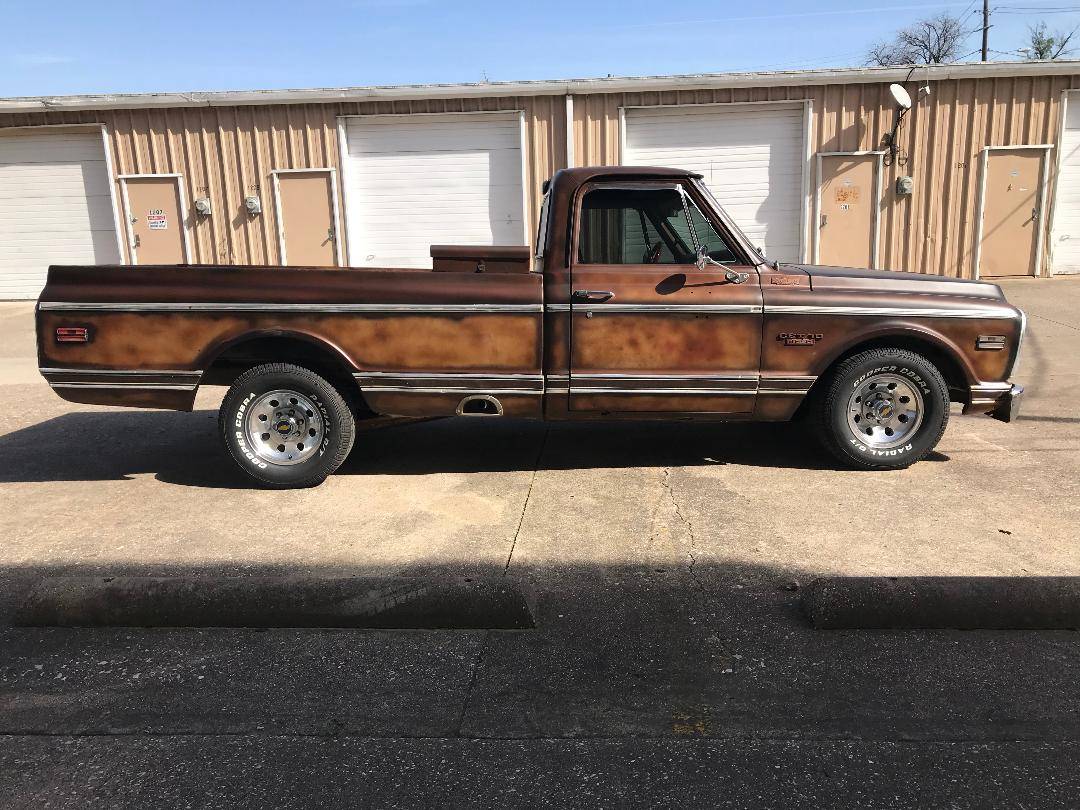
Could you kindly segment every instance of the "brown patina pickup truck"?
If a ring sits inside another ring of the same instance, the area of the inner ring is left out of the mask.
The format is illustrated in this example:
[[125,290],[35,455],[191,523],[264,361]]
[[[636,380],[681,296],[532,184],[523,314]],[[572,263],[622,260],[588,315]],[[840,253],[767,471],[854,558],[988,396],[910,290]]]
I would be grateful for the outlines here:
[[186,266],[150,267],[52,267],[36,310],[40,371],[59,395],[73,402],[190,410],[200,384],[231,386],[220,409],[220,430],[226,446],[241,468],[266,486],[294,487],[318,484],[343,462],[353,445],[356,420],[378,415],[527,417],[549,419],[679,419],[780,421],[808,415],[831,451],[846,464],[867,468],[901,468],[928,455],[943,435],[953,400],[967,413],[990,414],[1006,422],[1015,416],[1022,390],[1008,381],[1020,351],[1026,317],[992,284],[890,272],[768,262],[745,238],[694,173],[662,168],[605,167],[562,170],[546,186],[534,258],[526,247],[432,247],[433,270]]

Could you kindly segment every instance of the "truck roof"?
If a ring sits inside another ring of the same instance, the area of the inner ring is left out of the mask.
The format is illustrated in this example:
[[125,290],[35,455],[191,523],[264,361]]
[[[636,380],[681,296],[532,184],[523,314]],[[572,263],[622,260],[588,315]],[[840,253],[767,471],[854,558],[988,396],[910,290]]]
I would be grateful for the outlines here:
[[575,189],[584,183],[603,177],[617,177],[624,180],[629,177],[652,178],[690,178],[701,179],[702,175],[688,170],[664,167],[632,166],[594,166],[564,169],[560,170],[552,177],[551,182],[553,186],[566,184],[567,186]]

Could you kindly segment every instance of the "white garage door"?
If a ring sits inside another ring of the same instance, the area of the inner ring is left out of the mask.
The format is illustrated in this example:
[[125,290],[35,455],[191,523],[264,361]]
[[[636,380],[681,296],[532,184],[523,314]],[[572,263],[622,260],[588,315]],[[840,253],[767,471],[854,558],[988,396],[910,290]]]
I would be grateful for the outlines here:
[[45,133],[0,135],[0,299],[33,299],[41,292],[49,264],[95,264],[120,262],[104,147],[100,133],[53,132]]
[[431,244],[525,245],[520,118],[519,114],[477,114],[354,117],[346,120],[345,188],[350,265],[357,266],[431,267],[429,249]]
[[1067,101],[1065,123],[1060,146],[1060,171],[1057,184],[1052,235],[1052,273],[1080,273],[1080,94],[1069,93]]
[[624,165],[649,165],[688,169],[702,174],[713,194],[756,246],[763,248],[769,258],[790,261],[799,261],[802,200],[802,182],[805,160],[803,110],[802,105],[777,107],[749,105],[726,108],[715,106],[628,109],[625,114],[625,144]]

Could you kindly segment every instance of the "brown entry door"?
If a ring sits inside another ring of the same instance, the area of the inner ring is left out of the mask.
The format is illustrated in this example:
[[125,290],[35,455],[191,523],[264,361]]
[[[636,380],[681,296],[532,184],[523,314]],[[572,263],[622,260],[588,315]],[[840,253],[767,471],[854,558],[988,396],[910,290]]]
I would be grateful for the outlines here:
[[279,206],[282,264],[305,266],[338,266],[337,239],[332,174],[327,169],[298,172],[279,172],[275,175]]
[[[759,275],[736,250],[718,222],[710,222],[682,187],[670,184],[611,184],[589,187],[579,202],[570,295],[571,329],[569,408],[574,411],[618,413],[751,413],[755,402],[760,351],[761,299]],[[701,269],[695,264],[696,244],[705,244],[711,258],[729,267],[710,264]],[[726,270],[748,274],[741,284],[727,279]]]
[[820,198],[818,244],[818,262],[825,265],[856,267],[873,267],[875,263],[877,184],[876,172],[879,159],[877,155],[823,155],[820,159]]
[[1045,150],[1028,148],[1001,150],[987,150],[985,161],[982,236],[980,249],[979,274],[985,277],[1016,276],[1031,276],[1036,274],[1036,257],[1039,228],[1042,172]]
[[182,219],[179,178],[174,176],[146,177],[128,177],[123,179],[133,263],[144,265],[169,264],[181,264],[186,262],[184,234],[185,224]]

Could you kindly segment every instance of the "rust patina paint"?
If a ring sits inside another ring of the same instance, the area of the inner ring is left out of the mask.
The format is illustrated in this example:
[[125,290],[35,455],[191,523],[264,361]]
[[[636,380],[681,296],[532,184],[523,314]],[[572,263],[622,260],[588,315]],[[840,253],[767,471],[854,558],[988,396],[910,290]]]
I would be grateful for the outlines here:
[[[970,398],[972,385],[1004,382],[1019,336],[1019,313],[990,285],[871,271],[766,264],[736,234],[727,234],[743,255],[731,269],[749,274],[745,284],[729,280],[723,267],[574,265],[575,207],[590,182],[679,182],[721,233],[728,231],[686,172],[668,169],[610,167],[561,171],[553,180],[543,274],[526,271],[531,258],[524,248],[437,247],[432,250],[441,273],[423,270],[188,266],[52,268],[40,302],[72,306],[38,312],[39,359],[42,369],[71,369],[92,381],[89,387],[56,389],[61,396],[76,402],[190,409],[199,377],[222,351],[249,337],[296,335],[324,348],[349,371],[406,375],[405,383],[360,389],[375,413],[436,416],[455,413],[463,388],[484,386],[483,375],[497,375],[506,391],[491,387],[508,415],[582,419],[670,417],[788,419],[811,383],[844,353],[873,340],[921,341],[949,360],[950,386]],[[153,387],[140,375],[125,389],[100,370],[190,372]],[[611,291],[616,307],[575,303],[569,313],[572,289]],[[56,327],[91,326],[94,338],[89,344],[56,344]],[[623,393],[596,390],[583,381],[579,393],[567,393],[571,378],[615,380]],[[1007,351],[976,351],[979,335],[1004,335]],[[410,391],[408,375],[425,372],[444,376],[421,391]]]

